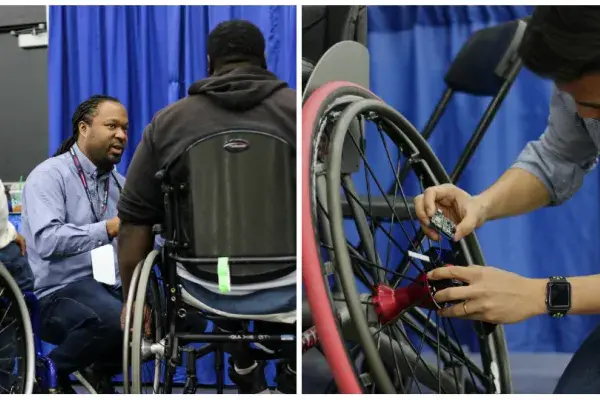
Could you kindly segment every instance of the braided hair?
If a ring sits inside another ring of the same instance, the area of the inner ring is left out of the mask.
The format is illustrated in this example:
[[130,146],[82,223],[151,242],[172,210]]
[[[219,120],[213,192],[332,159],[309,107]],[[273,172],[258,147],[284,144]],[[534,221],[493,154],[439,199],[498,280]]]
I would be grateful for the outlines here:
[[68,152],[73,145],[77,142],[79,135],[79,123],[83,121],[87,124],[91,124],[94,117],[100,104],[107,101],[121,103],[118,99],[114,97],[103,95],[95,95],[79,104],[72,116],[72,136],[63,141],[58,149],[53,156],[55,157]]

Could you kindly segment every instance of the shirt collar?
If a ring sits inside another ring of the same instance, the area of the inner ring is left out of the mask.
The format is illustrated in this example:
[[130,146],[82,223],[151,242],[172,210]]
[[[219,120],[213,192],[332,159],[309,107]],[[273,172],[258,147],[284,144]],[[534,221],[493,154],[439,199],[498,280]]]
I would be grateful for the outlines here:
[[[87,156],[80,149],[76,143],[73,148],[79,160],[81,165],[84,172],[92,177],[98,177],[98,169],[93,162],[91,162]],[[108,173],[105,173],[101,176],[108,176]]]

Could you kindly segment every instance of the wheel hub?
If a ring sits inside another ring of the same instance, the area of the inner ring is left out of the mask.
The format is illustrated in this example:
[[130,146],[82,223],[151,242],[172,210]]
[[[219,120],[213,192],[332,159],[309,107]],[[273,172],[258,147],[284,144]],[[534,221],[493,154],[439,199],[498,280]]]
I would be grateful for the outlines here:
[[427,274],[431,269],[440,268],[451,266],[448,264],[437,264],[427,263],[428,267],[412,282],[408,286],[394,289],[388,285],[382,284],[375,286],[375,293],[372,298],[379,321],[384,324],[392,320],[405,310],[416,306],[428,309],[441,309],[450,303],[439,303],[433,298],[438,291],[451,287],[463,286],[465,283],[452,279],[448,279],[435,281],[431,281],[427,278]]

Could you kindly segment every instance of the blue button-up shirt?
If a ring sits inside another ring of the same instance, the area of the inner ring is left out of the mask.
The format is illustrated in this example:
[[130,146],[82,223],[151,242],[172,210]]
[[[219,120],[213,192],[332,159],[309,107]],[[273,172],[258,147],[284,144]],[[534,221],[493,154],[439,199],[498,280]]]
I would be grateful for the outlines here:
[[[72,158],[69,152],[46,160],[36,167],[28,177],[23,189],[22,200],[22,233],[27,243],[28,259],[35,277],[35,295],[41,298],[73,282],[92,276],[91,251],[96,248],[111,243],[106,230],[106,221],[118,215],[116,207],[125,178],[114,169],[112,173],[105,173],[100,176],[94,165],[75,144],[74,149],[84,172],[96,214],[101,221],[96,223],[89,200]],[[102,216],[103,202],[107,183],[110,178],[109,195],[106,214]],[[116,252],[116,239],[111,242],[115,250],[115,268],[117,276],[117,285],[120,285]]]
[[575,101],[570,95],[555,88],[551,101],[548,127],[538,140],[529,142],[516,161],[514,167],[523,169],[531,173],[544,183],[550,194],[552,204],[557,205],[563,203],[575,194],[581,187],[585,174],[594,168],[597,162],[600,146],[600,122],[594,119],[582,118],[577,114]]

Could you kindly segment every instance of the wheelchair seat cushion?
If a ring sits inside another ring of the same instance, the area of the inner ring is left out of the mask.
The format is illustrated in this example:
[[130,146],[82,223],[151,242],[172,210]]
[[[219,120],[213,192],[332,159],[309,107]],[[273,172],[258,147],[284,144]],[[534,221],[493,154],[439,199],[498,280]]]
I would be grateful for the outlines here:
[[225,294],[220,293],[218,283],[208,280],[204,280],[193,274],[180,263],[177,263],[177,275],[182,279],[201,286],[205,289],[214,293],[229,296],[238,296],[250,294],[261,290],[277,288],[296,284],[297,280],[297,275],[295,270],[288,274],[281,277],[266,281],[258,282],[254,283],[238,284],[235,283],[231,284],[230,291]]
[[196,283],[185,279],[180,279],[183,290],[183,301],[196,308],[215,314],[236,319],[253,320],[259,320],[288,323],[294,323],[296,319],[296,284],[256,291],[251,293],[237,296],[230,296],[216,293],[207,289]]

